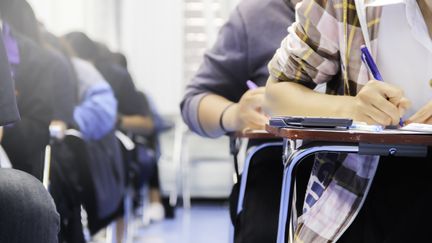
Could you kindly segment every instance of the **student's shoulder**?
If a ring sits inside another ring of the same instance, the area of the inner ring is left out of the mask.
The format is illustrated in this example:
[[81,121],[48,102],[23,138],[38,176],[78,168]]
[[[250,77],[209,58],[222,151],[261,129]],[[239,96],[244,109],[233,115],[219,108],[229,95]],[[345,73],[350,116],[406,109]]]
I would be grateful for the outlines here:
[[46,64],[50,65],[53,68],[59,68],[64,71],[66,69],[70,69],[72,64],[71,63],[67,57],[61,52],[55,49],[49,47],[45,47],[46,56],[47,60]]
[[18,45],[21,58],[20,64],[25,65],[31,65],[35,67],[56,67],[60,65],[67,65],[67,61],[63,54],[53,49],[48,48],[42,45],[37,43],[23,35],[13,31],[13,35],[16,40]]
[[237,7],[239,14],[247,21],[252,19],[267,18],[272,16],[277,13],[280,13],[287,16],[294,12],[294,9],[291,4],[287,4],[285,0],[241,0]]
[[12,35],[15,39],[18,45],[21,58],[21,62],[32,61],[33,61],[37,60],[42,61],[49,57],[48,53],[44,48],[25,36],[13,31]]

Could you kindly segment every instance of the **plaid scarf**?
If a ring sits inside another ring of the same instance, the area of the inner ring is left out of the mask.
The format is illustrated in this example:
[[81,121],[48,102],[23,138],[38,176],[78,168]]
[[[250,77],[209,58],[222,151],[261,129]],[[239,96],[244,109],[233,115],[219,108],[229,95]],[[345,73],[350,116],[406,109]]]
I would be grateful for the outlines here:
[[[312,89],[318,84],[327,83],[327,94],[355,96],[358,92],[371,78],[361,60],[359,47],[365,43],[359,22],[355,0],[304,0],[298,8],[296,21],[289,29],[289,34],[283,41],[280,47],[269,64],[269,69],[272,79],[278,82],[293,82],[301,84]],[[323,153],[316,156],[304,204],[304,211],[297,223],[294,236],[295,242],[335,242],[349,226],[360,210],[371,184],[377,168],[379,156],[363,156],[355,154],[344,155],[332,153]],[[372,54],[376,54],[377,42],[376,38],[382,7],[367,7],[364,12],[367,22]]]

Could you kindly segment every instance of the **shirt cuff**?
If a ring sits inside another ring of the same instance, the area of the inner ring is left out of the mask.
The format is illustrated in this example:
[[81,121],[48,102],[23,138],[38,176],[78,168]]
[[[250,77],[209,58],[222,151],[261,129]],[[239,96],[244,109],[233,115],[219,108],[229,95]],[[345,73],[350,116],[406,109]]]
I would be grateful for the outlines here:
[[198,111],[199,105],[201,101],[208,93],[201,93],[199,94],[194,96],[186,100],[182,108],[182,117],[184,121],[189,127],[192,131],[200,135],[205,137],[209,137],[209,136],[203,129],[199,121],[198,116]]

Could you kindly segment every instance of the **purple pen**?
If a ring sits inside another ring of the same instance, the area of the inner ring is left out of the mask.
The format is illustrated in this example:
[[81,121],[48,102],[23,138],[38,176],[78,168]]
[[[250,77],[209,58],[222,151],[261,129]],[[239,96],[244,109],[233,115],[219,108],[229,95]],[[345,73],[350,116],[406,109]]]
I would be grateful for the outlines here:
[[255,83],[250,80],[249,79],[246,83],[249,89],[252,89],[250,90],[254,89],[258,88],[258,87]]
[[371,54],[368,49],[365,45],[362,45],[361,48],[362,55],[361,56],[362,60],[366,65],[366,66],[376,80],[381,81],[383,81],[382,75],[381,75],[375,62]]
[[[383,79],[381,73],[380,73],[376,64],[371,54],[368,49],[365,45],[362,45],[361,48],[361,58],[364,63],[369,71],[375,79],[379,81],[383,81]],[[404,124],[404,122],[402,118],[400,118],[399,125],[400,126],[402,127]]]

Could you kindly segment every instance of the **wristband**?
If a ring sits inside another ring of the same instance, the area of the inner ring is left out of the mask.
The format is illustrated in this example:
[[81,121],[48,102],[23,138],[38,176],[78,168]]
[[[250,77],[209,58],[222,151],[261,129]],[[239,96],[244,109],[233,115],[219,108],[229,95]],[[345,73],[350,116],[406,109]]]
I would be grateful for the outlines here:
[[223,124],[223,118],[225,113],[229,108],[235,104],[237,103],[232,103],[230,104],[224,108],[224,109],[221,113],[219,120],[219,125],[222,130],[224,133],[228,133],[229,131],[226,130]]

